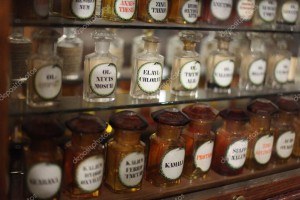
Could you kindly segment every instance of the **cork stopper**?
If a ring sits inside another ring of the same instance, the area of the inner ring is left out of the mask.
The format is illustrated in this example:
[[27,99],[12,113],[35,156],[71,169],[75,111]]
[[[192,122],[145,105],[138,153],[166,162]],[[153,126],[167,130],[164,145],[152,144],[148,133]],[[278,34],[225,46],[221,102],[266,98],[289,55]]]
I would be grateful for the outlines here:
[[166,108],[168,109],[164,109],[151,113],[152,118],[158,123],[174,126],[184,126],[190,122],[189,118],[182,112],[179,110],[175,108]]
[[259,98],[261,99],[257,99],[251,102],[247,107],[248,112],[255,114],[262,115],[271,115],[275,113],[278,109],[278,107],[272,102],[266,99],[265,99]]
[[147,128],[148,126],[146,119],[137,113],[132,111],[126,110],[114,114],[111,116],[109,122],[112,127],[116,129],[131,130],[143,130]]
[[183,112],[192,120],[201,121],[205,121],[210,122],[208,121],[213,121],[217,118],[219,111],[215,109],[208,105],[204,104],[197,103],[186,107],[183,110]]

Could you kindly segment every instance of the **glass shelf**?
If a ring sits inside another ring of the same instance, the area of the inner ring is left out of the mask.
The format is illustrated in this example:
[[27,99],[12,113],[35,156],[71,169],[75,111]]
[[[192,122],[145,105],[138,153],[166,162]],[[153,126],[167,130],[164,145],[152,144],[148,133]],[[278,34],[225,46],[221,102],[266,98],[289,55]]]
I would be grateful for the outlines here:
[[245,99],[250,98],[271,97],[283,95],[294,95],[295,100],[300,100],[300,87],[295,85],[291,85],[280,91],[274,90],[267,90],[255,92],[242,92],[237,90],[233,90],[231,94],[221,94],[211,93],[204,90],[198,90],[196,97],[179,97],[171,94],[170,91],[161,91],[159,100],[139,100],[131,98],[129,94],[117,94],[115,101],[107,103],[89,103],[84,101],[81,96],[66,96],[62,97],[59,105],[47,108],[33,108],[26,105],[26,99],[10,99],[10,116],[33,115],[53,114],[62,113],[82,112],[95,111],[105,110],[138,108],[143,107],[172,105],[193,103],[198,102],[221,101],[226,100]]
[[250,27],[241,27],[233,25],[223,26],[210,25],[202,23],[194,24],[179,24],[168,22],[170,23],[162,24],[147,23],[139,21],[129,22],[114,22],[101,19],[97,18],[93,18],[84,21],[71,19],[67,19],[60,17],[50,17],[47,19],[37,19],[31,20],[19,19],[15,19],[11,22],[13,26],[28,26],[51,27],[78,27],[79,29],[92,28],[98,27],[99,28],[111,28],[134,29],[159,29],[182,30],[196,30],[209,31],[207,30],[216,31],[231,31],[235,32],[246,31],[260,32],[293,33],[300,33],[300,26],[281,26],[274,26],[270,28]]

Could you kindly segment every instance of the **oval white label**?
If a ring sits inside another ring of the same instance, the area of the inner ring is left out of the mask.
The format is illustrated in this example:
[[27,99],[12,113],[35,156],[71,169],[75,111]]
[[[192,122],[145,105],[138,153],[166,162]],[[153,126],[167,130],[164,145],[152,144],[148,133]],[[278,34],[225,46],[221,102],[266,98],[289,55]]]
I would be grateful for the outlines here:
[[232,0],[212,0],[211,3],[210,7],[212,15],[216,18],[220,20],[226,20],[230,17],[232,10],[233,3]]
[[162,78],[162,66],[160,63],[156,62],[151,62],[143,64],[140,68],[139,67],[137,81],[139,86],[141,89],[142,90],[147,93],[153,93],[159,90]]
[[195,0],[188,0],[190,1],[186,1],[182,7],[181,13],[184,20],[188,22],[189,23],[195,23],[198,18],[199,6],[199,2]]
[[276,81],[281,84],[286,83],[288,81],[288,77],[290,66],[290,59],[286,59],[288,58],[284,59],[283,59],[276,64],[274,72],[275,78]]
[[244,164],[246,160],[246,156],[248,145],[248,140],[238,140],[229,145],[229,146],[226,153],[226,159],[227,163],[231,168],[236,169],[240,169]]
[[156,21],[164,21],[166,19],[168,12],[168,0],[150,0],[148,4],[148,13],[152,19],[153,18]]
[[107,96],[111,95],[114,91],[116,86],[117,78],[117,70],[115,64],[111,63],[104,63],[106,64],[101,64],[94,67],[90,73],[89,78],[89,82],[91,90],[96,94],[100,96]]
[[276,149],[277,155],[281,158],[285,159],[289,157],[291,154],[293,149],[295,138],[295,132],[288,131],[282,134],[281,134],[277,140],[276,145]]
[[131,20],[133,17],[136,11],[136,0],[115,0],[115,7],[114,5],[116,15],[120,18],[124,20]]
[[211,164],[212,156],[213,151],[214,143],[213,141],[208,141],[199,146],[195,152],[194,159],[194,161],[196,168],[200,168],[202,172],[205,172],[209,170]]
[[274,138],[273,135],[265,135],[261,137],[256,141],[254,148],[254,157],[257,163],[258,162],[260,164],[266,164],[270,159],[272,154],[272,150]]
[[298,17],[299,5],[300,4],[296,1],[288,1],[284,3],[281,10],[282,16],[284,20],[285,21],[289,23],[295,23]]
[[248,74],[250,80],[252,84],[256,85],[260,85],[263,84],[264,78],[265,80],[266,68],[266,64],[267,66],[266,60],[262,59],[258,59],[250,64]]
[[214,81],[218,86],[222,87],[226,87],[230,86],[231,83],[233,79],[234,67],[234,62],[231,60],[225,60],[223,61],[222,61],[217,64],[216,64],[213,75]]
[[199,83],[201,66],[199,61],[191,61],[187,63],[186,63],[181,67],[180,72],[180,81],[184,88],[188,90],[192,90],[196,88],[197,88],[198,84]]
[[26,179],[27,186],[30,192],[40,199],[48,199],[52,197],[57,194],[60,189],[62,176],[62,172],[60,167],[56,164],[50,163],[40,163],[33,165],[29,170]]
[[254,14],[255,6],[255,0],[239,0],[238,4],[237,5],[237,12],[239,17],[245,21],[247,21],[251,20]]
[[92,17],[93,13],[94,15],[95,5],[95,0],[72,0],[71,5],[72,13],[77,17],[81,19],[86,19]]
[[276,17],[277,1],[275,0],[264,0],[260,2],[259,7],[259,15],[264,21],[268,22],[272,22],[275,18]]
[[133,152],[125,156],[120,163],[119,168],[119,178],[123,185],[125,185],[127,187],[133,187],[139,185],[142,180],[143,176],[144,167],[145,159],[144,153],[137,152]]
[[171,150],[166,153],[161,162],[161,165],[160,170],[162,175],[166,178],[171,180],[175,180],[179,178],[181,175],[183,170],[185,153],[185,149],[183,148],[178,148]]
[[49,13],[49,0],[34,0],[34,9],[37,15],[41,17],[47,17]]
[[84,191],[87,192],[92,192],[96,190],[101,186],[103,175],[104,164],[104,160],[102,156],[96,155],[97,156],[92,156],[86,159],[79,163],[76,169],[76,182],[79,188]]
[[37,94],[43,99],[50,100],[56,98],[59,94],[61,90],[62,82],[62,72],[60,67],[56,65],[50,65],[42,67],[36,72],[36,73],[34,77],[34,87],[36,91]]

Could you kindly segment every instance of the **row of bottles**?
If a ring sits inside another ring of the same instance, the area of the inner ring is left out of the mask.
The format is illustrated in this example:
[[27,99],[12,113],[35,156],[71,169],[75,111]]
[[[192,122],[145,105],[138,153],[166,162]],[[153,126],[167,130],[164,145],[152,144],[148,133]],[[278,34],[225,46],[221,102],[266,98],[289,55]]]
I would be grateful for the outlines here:
[[[84,198],[100,196],[102,182],[112,191],[118,193],[134,192],[141,189],[145,170],[145,179],[155,186],[160,187],[168,187],[180,184],[181,176],[191,181],[205,178],[211,168],[218,173],[225,176],[237,175],[243,173],[243,166],[247,167],[252,174],[258,170],[265,170],[271,163],[275,167],[286,163],[291,156],[300,157],[299,134],[300,121],[298,104],[291,97],[281,97],[276,105],[267,99],[256,99],[247,105],[247,112],[239,108],[229,108],[219,112],[211,106],[204,104],[195,104],[184,107],[182,111],[175,108],[162,109],[151,113],[152,118],[157,124],[155,133],[151,134],[149,138],[149,144],[145,144],[140,140],[141,134],[145,133],[148,124],[146,119],[138,113],[128,110],[117,112],[110,117],[109,122],[113,129],[113,138],[105,142],[109,136],[106,130],[108,124],[96,116],[89,114],[82,114],[67,121],[66,126],[72,133],[71,140],[65,144],[64,157],[62,152],[55,142],[55,138],[63,134],[63,128],[58,121],[48,117],[31,118],[24,121],[23,130],[31,139],[29,147],[25,149],[25,177],[27,191],[26,198],[35,195],[37,199],[59,199],[61,187],[62,193],[71,198],[79,197]],[[214,123],[218,116],[223,117],[223,125],[217,129],[216,134],[212,131]]]

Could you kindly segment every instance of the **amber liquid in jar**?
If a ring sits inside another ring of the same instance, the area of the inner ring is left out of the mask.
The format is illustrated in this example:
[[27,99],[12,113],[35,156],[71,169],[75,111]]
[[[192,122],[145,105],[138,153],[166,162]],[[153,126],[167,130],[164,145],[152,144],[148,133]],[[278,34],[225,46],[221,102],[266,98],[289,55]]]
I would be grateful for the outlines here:
[[[163,23],[167,22],[167,20],[169,9],[169,0],[139,0],[138,11],[138,19],[139,19],[146,22],[153,23]],[[172,4],[174,2],[173,0]]]
[[182,24],[191,24],[196,22],[198,18],[199,14],[199,0],[178,0],[176,1],[172,1],[170,8],[169,21],[170,21]]

